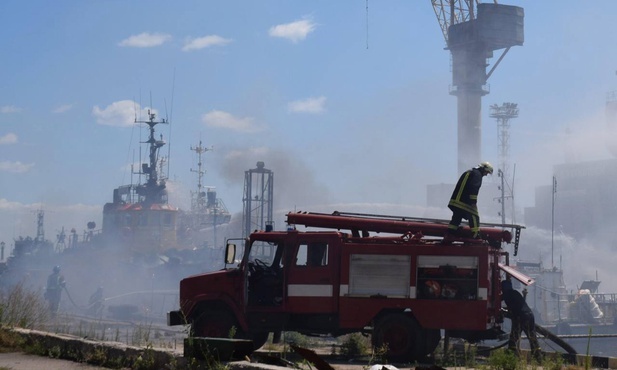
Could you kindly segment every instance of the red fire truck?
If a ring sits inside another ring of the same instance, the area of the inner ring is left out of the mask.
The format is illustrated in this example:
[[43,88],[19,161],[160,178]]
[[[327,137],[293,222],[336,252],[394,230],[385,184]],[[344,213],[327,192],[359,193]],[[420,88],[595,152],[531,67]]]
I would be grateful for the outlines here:
[[[266,343],[269,333],[295,331],[306,335],[335,336],[356,332],[370,333],[374,347],[386,347],[390,361],[414,361],[432,353],[440,341],[440,330],[445,330],[450,337],[471,340],[494,339],[501,335],[500,282],[507,272],[527,285],[532,281],[508,267],[508,253],[501,248],[502,243],[513,243],[516,254],[522,226],[481,224],[481,239],[472,239],[469,228],[461,228],[455,237],[447,236],[447,221],[438,220],[338,212],[331,214],[298,212],[287,214],[288,231],[256,231],[241,245],[227,243],[226,264],[238,265],[220,271],[191,276],[180,281],[180,309],[168,313],[168,325],[191,325],[191,336],[229,338],[233,332],[236,338],[252,339],[256,350]],[[320,228],[316,231],[297,231],[296,225]],[[237,263],[234,257],[243,246],[242,260]]]

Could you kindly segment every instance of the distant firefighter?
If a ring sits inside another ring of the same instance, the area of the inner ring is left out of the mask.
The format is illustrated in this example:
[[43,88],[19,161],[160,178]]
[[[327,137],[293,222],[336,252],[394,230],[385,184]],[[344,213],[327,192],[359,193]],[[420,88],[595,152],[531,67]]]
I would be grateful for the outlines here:
[[49,302],[49,310],[52,315],[56,314],[58,310],[61,297],[61,293],[66,284],[63,275],[60,274],[60,266],[54,266],[52,273],[48,276],[45,294],[44,295],[45,299]]
[[103,309],[103,304],[104,300],[103,293],[103,288],[98,286],[98,289],[90,296],[89,301],[89,305],[87,310],[87,314],[94,316],[101,316]]

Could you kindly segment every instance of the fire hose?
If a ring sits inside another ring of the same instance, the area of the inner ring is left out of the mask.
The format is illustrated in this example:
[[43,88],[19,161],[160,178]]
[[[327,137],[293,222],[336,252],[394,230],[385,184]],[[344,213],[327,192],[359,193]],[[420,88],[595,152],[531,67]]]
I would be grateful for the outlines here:
[[87,310],[94,306],[97,302],[94,302],[85,307],[77,305],[72,298],[66,286],[62,286],[65,291],[69,300],[73,305],[74,307],[79,309],[82,310]]
[[535,324],[535,330],[554,343],[558,345],[568,353],[568,354],[575,355],[577,354],[576,350],[566,342],[545,328],[544,328],[537,324]]
[[[562,339],[545,328],[535,323],[535,330],[547,339],[551,341],[559,346],[569,354],[572,355],[576,355],[577,353],[575,349],[570,345]],[[479,352],[491,352],[498,349],[503,347],[509,343],[506,340],[505,342],[493,347],[481,349]]]

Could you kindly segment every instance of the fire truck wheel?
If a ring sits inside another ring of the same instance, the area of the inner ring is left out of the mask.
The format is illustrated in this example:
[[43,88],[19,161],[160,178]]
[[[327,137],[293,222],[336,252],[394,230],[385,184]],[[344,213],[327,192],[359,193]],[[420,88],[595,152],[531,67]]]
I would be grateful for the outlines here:
[[423,331],[419,326],[414,319],[403,314],[398,313],[385,316],[378,321],[375,325],[372,337],[372,343],[375,348],[387,348],[387,356],[390,361],[395,362],[409,362],[421,359],[427,355],[426,351],[425,340],[422,335]]
[[428,355],[434,352],[438,345],[441,340],[441,333],[439,329],[424,329],[423,334],[426,340],[426,355]]
[[205,312],[192,324],[193,336],[198,337],[229,338],[233,326],[238,330],[238,327],[233,316],[228,312],[220,310],[221,311],[213,311]]
[[269,336],[269,332],[263,332],[259,333],[251,334],[249,340],[250,338],[253,342],[254,348],[255,350],[259,349],[265,345],[267,341]]

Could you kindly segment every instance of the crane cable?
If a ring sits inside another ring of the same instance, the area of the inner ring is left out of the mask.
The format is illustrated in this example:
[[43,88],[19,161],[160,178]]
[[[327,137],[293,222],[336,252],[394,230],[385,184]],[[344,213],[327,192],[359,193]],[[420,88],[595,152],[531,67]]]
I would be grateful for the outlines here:
[[366,47],[367,51],[369,47],[368,41],[369,35],[369,23],[368,25],[369,19],[369,7],[368,9],[369,0],[366,0]]

